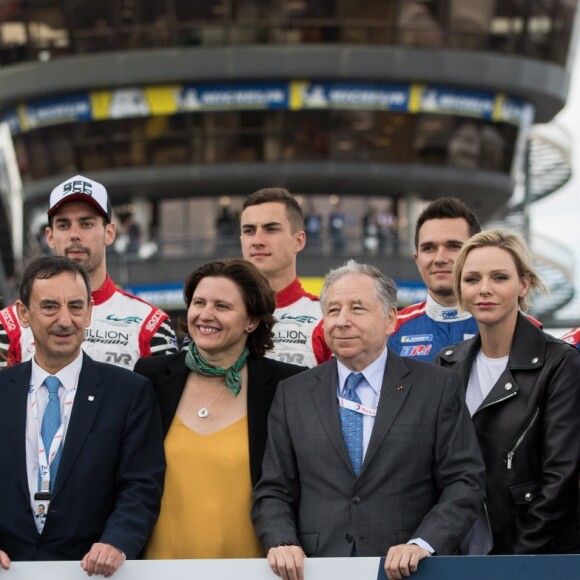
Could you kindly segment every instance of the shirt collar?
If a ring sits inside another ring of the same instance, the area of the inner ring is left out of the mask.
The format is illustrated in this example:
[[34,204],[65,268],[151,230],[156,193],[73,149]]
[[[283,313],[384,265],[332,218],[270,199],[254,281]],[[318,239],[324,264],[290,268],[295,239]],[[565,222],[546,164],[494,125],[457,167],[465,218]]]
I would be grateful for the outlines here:
[[[69,364],[57,372],[55,376],[57,376],[66,390],[69,391],[77,387],[82,364],[82,358],[83,354],[82,349],[78,356]],[[46,378],[51,374],[38,365],[33,357],[32,361],[31,380],[31,387],[38,392],[38,390]]]
[[[387,362],[387,348],[385,348],[379,357],[364,369],[360,371],[363,375],[366,381],[377,395],[380,394]],[[342,395],[344,389],[344,385],[347,378],[353,371],[337,360],[337,364],[339,385],[339,391]]]
[[453,322],[461,320],[465,320],[471,318],[471,314],[466,311],[461,312],[458,305],[450,306],[451,307],[444,306],[435,301],[429,293],[426,302],[426,314],[432,319],[439,322]]

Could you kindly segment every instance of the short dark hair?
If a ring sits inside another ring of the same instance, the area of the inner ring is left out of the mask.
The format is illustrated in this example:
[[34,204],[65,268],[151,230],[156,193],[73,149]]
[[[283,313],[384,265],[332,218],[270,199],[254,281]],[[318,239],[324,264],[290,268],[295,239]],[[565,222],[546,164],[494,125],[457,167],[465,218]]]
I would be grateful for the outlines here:
[[422,226],[426,221],[436,219],[464,219],[468,225],[469,238],[482,230],[481,224],[475,214],[460,200],[454,197],[441,197],[429,204],[422,212],[417,220],[415,231],[415,249],[418,250],[419,238],[419,233]]
[[286,215],[291,227],[292,233],[304,230],[304,217],[302,209],[294,197],[293,197],[287,189],[274,187],[261,189],[249,195],[243,202],[242,211],[251,206],[260,205],[264,203],[273,202],[282,203],[285,208]]
[[88,304],[91,300],[91,287],[89,275],[83,267],[77,263],[65,257],[61,256],[52,255],[38,257],[31,261],[24,271],[19,290],[19,297],[21,302],[28,308],[30,304],[30,298],[34,281],[38,279],[49,279],[62,273],[68,272],[76,276],[81,276],[87,290],[87,294]]
[[266,278],[253,264],[242,259],[235,258],[229,259],[214,260],[198,268],[188,276],[185,283],[184,292],[185,303],[189,309],[195,290],[204,277],[222,277],[231,280],[239,289],[246,309],[249,316],[259,321],[257,328],[248,334],[247,347],[252,355],[263,356],[267,350],[273,349],[272,329],[276,321],[273,314],[276,307],[275,296]]

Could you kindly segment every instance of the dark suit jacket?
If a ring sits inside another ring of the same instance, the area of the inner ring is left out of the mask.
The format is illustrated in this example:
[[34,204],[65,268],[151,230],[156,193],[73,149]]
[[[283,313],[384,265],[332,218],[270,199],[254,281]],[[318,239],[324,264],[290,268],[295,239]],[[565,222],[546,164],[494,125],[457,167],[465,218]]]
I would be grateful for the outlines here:
[[130,560],[136,558],[142,549],[158,517],[163,486],[165,462],[158,405],[149,381],[132,372],[109,364],[96,362],[84,353],[81,372],[54,488],[53,497],[42,535],[38,533],[30,503],[26,464],[25,428],[31,370],[31,361],[0,371],[0,462],[2,473],[0,480],[0,546],[14,561],[49,560],[79,560],[87,553],[94,542],[108,543],[122,550]]
[[399,357],[390,350],[372,434],[359,478],[354,474],[344,442],[337,403],[337,361],[332,360],[281,383],[272,406],[269,421],[269,437],[263,464],[263,474],[254,491],[253,522],[265,549],[282,542],[298,542],[309,556],[346,557],[351,554],[354,540],[358,556],[384,556],[390,546],[421,537],[440,554],[453,554],[475,519],[477,510],[483,499],[483,465],[472,423],[465,405],[459,376],[451,371],[442,373],[433,365]]
[[[306,370],[307,368],[281,362],[263,357],[249,356],[247,361],[248,371],[248,393],[247,397],[250,464],[250,469],[253,485],[258,481],[267,437],[267,418],[277,386],[281,380]],[[160,402],[164,435],[166,435],[171,425],[185,386],[189,371],[185,365],[185,351],[178,354],[143,358],[138,361],[134,370],[146,377],[152,382]]]

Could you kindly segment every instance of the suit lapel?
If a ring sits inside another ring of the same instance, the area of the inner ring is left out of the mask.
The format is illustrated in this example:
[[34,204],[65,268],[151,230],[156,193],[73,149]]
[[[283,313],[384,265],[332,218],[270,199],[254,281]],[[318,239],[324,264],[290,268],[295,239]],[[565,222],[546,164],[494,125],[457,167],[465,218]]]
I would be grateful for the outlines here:
[[185,365],[185,351],[169,362],[159,375],[158,379],[154,385],[160,404],[164,437],[168,432],[174,417],[186,384],[187,379],[190,371]]
[[271,372],[265,366],[262,359],[255,357],[248,358],[248,383],[247,408],[250,450],[252,449],[255,439],[258,434],[251,428],[256,425],[265,425],[267,421],[268,413],[271,403],[273,397],[274,389],[270,389],[272,394],[265,388],[273,378]]
[[270,383],[276,379],[267,365],[265,358],[250,356],[248,360],[248,385],[247,402],[248,436],[250,455],[250,467],[252,482],[256,484],[261,467],[261,460],[263,456],[267,435],[267,419],[275,391],[275,387]]
[[354,473],[350,459],[344,441],[338,408],[337,395],[337,386],[338,376],[336,359],[332,359],[330,362],[319,367],[315,367],[320,371],[317,377],[318,382],[314,384],[312,393],[314,404],[321,422],[329,438],[339,455],[350,471]]
[[11,379],[3,387],[3,394],[5,402],[4,409],[4,420],[8,433],[15,469],[15,473],[18,478],[23,492],[26,498],[26,505],[29,501],[29,492],[26,462],[26,425],[28,398],[28,391],[31,375],[31,362],[25,362],[18,366]]
[[406,378],[409,372],[404,360],[389,349],[386,368],[383,380],[379,402],[370,440],[361,470],[361,476],[368,467],[379,449],[405,401],[412,386],[410,379]]
[[54,496],[58,494],[83,447],[97,415],[104,395],[101,385],[101,376],[97,365],[85,354],[84,357],[76,393],[67,431],[54,489]]

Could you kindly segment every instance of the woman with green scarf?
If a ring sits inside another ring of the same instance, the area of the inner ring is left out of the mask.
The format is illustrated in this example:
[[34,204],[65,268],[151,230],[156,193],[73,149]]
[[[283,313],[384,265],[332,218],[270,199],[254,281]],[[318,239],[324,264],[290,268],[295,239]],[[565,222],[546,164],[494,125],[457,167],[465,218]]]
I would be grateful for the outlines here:
[[154,385],[161,406],[167,462],[165,488],[159,519],[144,553],[148,559],[213,558],[255,558],[264,556],[250,519],[252,486],[258,481],[267,435],[267,417],[278,381],[306,369],[263,357],[273,346],[272,337],[275,303],[274,294],[264,276],[250,263],[240,259],[213,261],[195,270],[186,280],[184,294],[187,307],[187,325],[191,342],[188,349],[180,354],[149,357],[138,361],[135,371],[149,378]]

